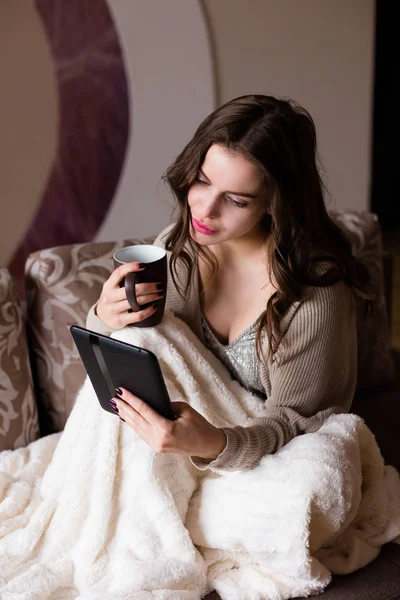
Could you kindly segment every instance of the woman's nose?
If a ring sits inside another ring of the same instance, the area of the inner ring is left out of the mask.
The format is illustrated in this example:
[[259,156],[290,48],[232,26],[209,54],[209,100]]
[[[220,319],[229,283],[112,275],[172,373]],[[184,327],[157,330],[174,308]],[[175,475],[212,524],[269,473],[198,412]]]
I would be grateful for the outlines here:
[[213,196],[209,195],[209,196],[203,198],[201,202],[201,208],[202,218],[210,218],[214,217],[219,216],[220,212],[220,200],[217,195]]

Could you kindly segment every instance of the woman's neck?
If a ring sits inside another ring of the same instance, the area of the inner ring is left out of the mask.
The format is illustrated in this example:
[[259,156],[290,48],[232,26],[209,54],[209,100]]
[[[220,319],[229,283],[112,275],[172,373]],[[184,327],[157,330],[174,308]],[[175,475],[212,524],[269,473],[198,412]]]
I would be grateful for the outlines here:
[[242,264],[247,264],[252,261],[265,261],[267,250],[265,238],[254,238],[250,239],[231,240],[209,247],[214,254],[221,265],[239,268]]

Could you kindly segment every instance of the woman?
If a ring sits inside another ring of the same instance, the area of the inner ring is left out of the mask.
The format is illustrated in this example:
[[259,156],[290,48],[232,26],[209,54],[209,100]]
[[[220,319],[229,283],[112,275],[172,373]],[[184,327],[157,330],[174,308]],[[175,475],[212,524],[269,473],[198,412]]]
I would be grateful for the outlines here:
[[[368,309],[373,305],[368,274],[352,255],[349,242],[327,214],[323,198],[323,187],[317,168],[315,124],[308,112],[294,102],[261,95],[247,95],[230,101],[209,115],[199,127],[191,140],[167,171],[165,178],[177,198],[179,214],[176,222],[159,235],[155,243],[166,247],[169,254],[170,278],[166,306],[186,322],[200,338],[228,367],[235,378],[265,402],[268,415],[245,427],[216,428],[186,403],[175,403],[176,422],[167,421],[126,390],[117,389],[111,404],[122,419],[157,452],[173,452],[189,456],[198,469],[242,470],[254,467],[264,455],[276,452],[296,435],[317,430],[330,414],[349,411],[356,385],[357,355],[355,301],[364,300]],[[150,316],[155,309],[152,305],[135,314],[130,312],[124,289],[118,285],[127,272],[141,269],[137,262],[118,267],[105,283],[97,305],[88,314],[87,327],[105,334]],[[137,286],[138,303],[144,305],[162,296],[163,292],[155,283]]]

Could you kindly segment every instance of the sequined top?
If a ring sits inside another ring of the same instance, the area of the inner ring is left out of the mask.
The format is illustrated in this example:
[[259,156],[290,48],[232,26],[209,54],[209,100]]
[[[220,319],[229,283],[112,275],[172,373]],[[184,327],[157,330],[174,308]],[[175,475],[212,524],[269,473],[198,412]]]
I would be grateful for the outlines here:
[[237,380],[247,389],[265,399],[266,393],[261,381],[259,367],[259,361],[256,350],[256,336],[257,326],[261,316],[248,328],[244,331],[230,344],[222,344],[213,333],[203,313],[202,312],[201,318],[204,337],[206,346],[222,361],[231,373],[233,378]]

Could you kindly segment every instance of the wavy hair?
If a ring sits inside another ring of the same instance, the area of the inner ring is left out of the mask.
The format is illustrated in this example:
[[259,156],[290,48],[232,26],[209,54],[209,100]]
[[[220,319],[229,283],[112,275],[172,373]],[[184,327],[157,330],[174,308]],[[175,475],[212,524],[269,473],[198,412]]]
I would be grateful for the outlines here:
[[[218,268],[218,262],[209,249],[196,243],[190,235],[190,212],[187,200],[189,190],[194,181],[210,147],[215,144],[221,145],[231,152],[238,153],[257,166],[264,178],[266,194],[266,214],[261,224],[265,237],[268,264],[278,288],[269,299],[257,329],[256,342],[257,352],[260,359],[262,333],[265,328],[269,341],[269,353],[275,353],[283,335],[279,327],[281,320],[293,302],[301,299],[306,286],[331,286],[342,280],[352,289],[357,299],[365,302],[365,313],[372,309],[375,297],[370,285],[370,277],[367,268],[352,255],[350,243],[340,228],[333,222],[326,209],[323,193],[325,188],[319,173],[315,124],[308,111],[294,101],[262,95],[246,95],[231,100],[210,114],[198,127],[193,137],[162,176],[177,200],[178,217],[166,240],[166,249],[171,252],[170,273],[182,298],[188,299],[194,266],[198,255],[202,255],[211,268],[211,280]],[[313,273],[315,264],[326,260],[333,261],[334,266],[320,276]],[[188,276],[185,286],[178,276],[177,261],[182,261]]]

